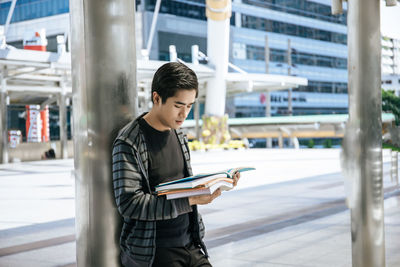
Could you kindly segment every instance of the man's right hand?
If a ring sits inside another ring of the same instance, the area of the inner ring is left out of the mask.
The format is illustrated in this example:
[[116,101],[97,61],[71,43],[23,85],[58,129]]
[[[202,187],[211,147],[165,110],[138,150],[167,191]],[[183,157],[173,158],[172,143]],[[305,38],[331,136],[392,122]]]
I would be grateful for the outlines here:
[[203,205],[211,203],[214,199],[221,195],[221,190],[219,189],[217,189],[213,194],[209,195],[202,195],[189,197],[189,204],[192,205]]

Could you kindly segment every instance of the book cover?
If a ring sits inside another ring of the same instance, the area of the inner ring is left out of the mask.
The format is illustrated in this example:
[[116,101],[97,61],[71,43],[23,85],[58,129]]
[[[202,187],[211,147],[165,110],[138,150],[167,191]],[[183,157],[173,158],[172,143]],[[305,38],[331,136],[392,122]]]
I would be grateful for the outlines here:
[[252,167],[239,167],[237,168],[232,168],[225,170],[217,172],[208,173],[204,173],[168,182],[159,184],[156,188],[157,194],[160,196],[165,195],[169,199],[173,199],[186,197],[200,195],[206,195],[214,193],[219,187],[223,191],[227,190],[231,190],[233,187],[233,175],[237,172],[243,172],[252,170],[256,169]]
[[213,180],[221,178],[226,179],[232,179],[220,174],[216,174],[216,175],[207,176],[202,178],[199,178],[194,180],[190,180],[178,183],[175,183],[163,185],[156,187],[157,192],[161,192],[162,191],[176,189],[193,188],[206,183]]
[[212,178],[208,177],[200,179],[193,181],[183,183],[168,185],[164,187],[160,187],[157,192],[159,196],[160,195],[166,194],[170,192],[175,192],[179,190],[179,191],[192,189],[198,189],[212,186],[212,185],[221,181],[227,182],[233,184],[233,180],[231,178],[223,177],[218,176],[216,177],[213,176]]
[[192,181],[198,179],[212,176],[216,175],[220,175],[220,177],[223,177],[232,178],[234,174],[236,171],[243,172],[252,170],[256,170],[255,169],[254,167],[240,167],[236,168],[232,168],[225,170],[217,172],[208,173],[204,173],[192,176],[179,179],[160,184],[155,187],[158,192],[158,188],[167,185],[180,183]]

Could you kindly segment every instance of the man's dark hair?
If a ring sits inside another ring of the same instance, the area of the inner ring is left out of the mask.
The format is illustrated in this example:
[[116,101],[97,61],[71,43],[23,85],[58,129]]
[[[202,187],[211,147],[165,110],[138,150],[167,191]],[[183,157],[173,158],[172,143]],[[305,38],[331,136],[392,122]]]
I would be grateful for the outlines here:
[[157,92],[160,96],[163,104],[165,103],[168,98],[174,96],[178,90],[196,90],[196,99],[198,95],[198,80],[196,75],[194,71],[185,65],[181,63],[175,62],[171,62],[163,65],[157,70],[153,78],[152,85],[152,96],[151,98],[154,103],[153,96],[153,92]]

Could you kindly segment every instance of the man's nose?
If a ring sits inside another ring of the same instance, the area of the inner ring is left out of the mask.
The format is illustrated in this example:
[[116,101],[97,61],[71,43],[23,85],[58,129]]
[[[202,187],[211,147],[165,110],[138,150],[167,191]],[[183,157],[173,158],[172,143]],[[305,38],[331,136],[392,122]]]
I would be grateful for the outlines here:
[[184,118],[186,118],[190,112],[190,108],[185,108],[184,111]]

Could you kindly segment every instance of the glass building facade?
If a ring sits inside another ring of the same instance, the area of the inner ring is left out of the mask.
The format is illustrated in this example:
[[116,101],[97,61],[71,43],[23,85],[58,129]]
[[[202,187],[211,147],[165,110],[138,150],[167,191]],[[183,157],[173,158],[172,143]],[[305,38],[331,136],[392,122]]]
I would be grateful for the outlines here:
[[[292,75],[306,77],[309,81],[308,86],[295,87],[294,92],[306,92],[308,101],[301,103],[293,100],[294,114],[320,114],[347,113],[347,11],[342,15],[331,15],[331,1],[325,0],[312,1],[308,0],[233,0],[232,6],[231,29],[231,47],[230,62],[250,73],[266,73],[265,54],[265,36],[268,36],[269,60],[268,73],[287,75],[289,67]],[[198,44],[202,52],[207,52],[205,39],[207,30],[205,12],[205,1],[193,0],[162,1],[158,24],[157,47],[153,47],[149,58],[164,60],[169,60],[168,46],[172,44],[177,47],[178,57],[186,61],[191,60],[190,45]],[[241,111],[230,116],[265,116],[265,107],[256,107],[252,105],[246,105],[247,98],[238,96],[244,104],[240,107]],[[147,0],[142,3],[144,13],[148,14],[146,27],[149,28],[156,0]],[[271,94],[271,104],[275,115],[287,115],[287,99],[285,106],[274,101],[277,97]],[[321,93],[326,94],[327,99],[324,103],[324,107],[315,104],[317,100],[313,101]],[[291,43],[291,66],[288,66],[288,42],[289,38]],[[279,92],[280,100],[285,92]],[[241,102],[234,101],[236,106]],[[190,41],[182,45],[185,40]]]
[[[11,22],[12,23],[18,22],[35,19],[56,15],[70,12],[69,11],[69,0],[18,0],[15,7]],[[11,1],[0,4],[0,24],[5,24],[8,13],[11,5]]]
[[[331,0],[232,0],[231,35],[230,62],[250,73],[263,73],[267,72],[265,60],[266,48],[265,36],[268,37],[269,64],[267,73],[287,75],[289,67],[292,75],[308,78],[308,86],[295,87],[293,92],[306,93],[306,102],[293,101],[294,114],[347,113],[347,102],[343,100],[347,92],[347,42],[346,9],[343,15],[331,15]],[[170,0],[162,1],[152,48],[150,52],[150,58],[158,60],[169,60],[168,45],[176,45],[178,57],[186,61],[191,61],[191,46],[197,44],[202,52],[207,53],[207,20],[205,14],[205,0]],[[18,0],[12,19],[12,23],[32,20],[69,13],[69,0]],[[138,17],[143,33],[140,39],[144,48],[149,35],[156,0],[136,0],[136,9],[141,13]],[[0,2],[0,23],[4,24],[12,1],[4,1]],[[271,104],[275,115],[284,115],[284,107],[275,100],[271,94]],[[252,116],[252,111],[245,97],[239,96],[236,99],[244,101],[242,106],[249,107],[247,113],[243,110],[239,115],[246,115]],[[48,51],[56,50],[55,37],[57,33],[48,35],[49,44]],[[325,107],[316,105],[319,94],[325,94],[331,101],[324,101]],[[288,65],[288,39],[291,44],[291,66]],[[22,41],[9,44],[19,47],[22,45]],[[254,113],[262,115],[262,111]],[[280,96],[286,92],[279,92]]]

